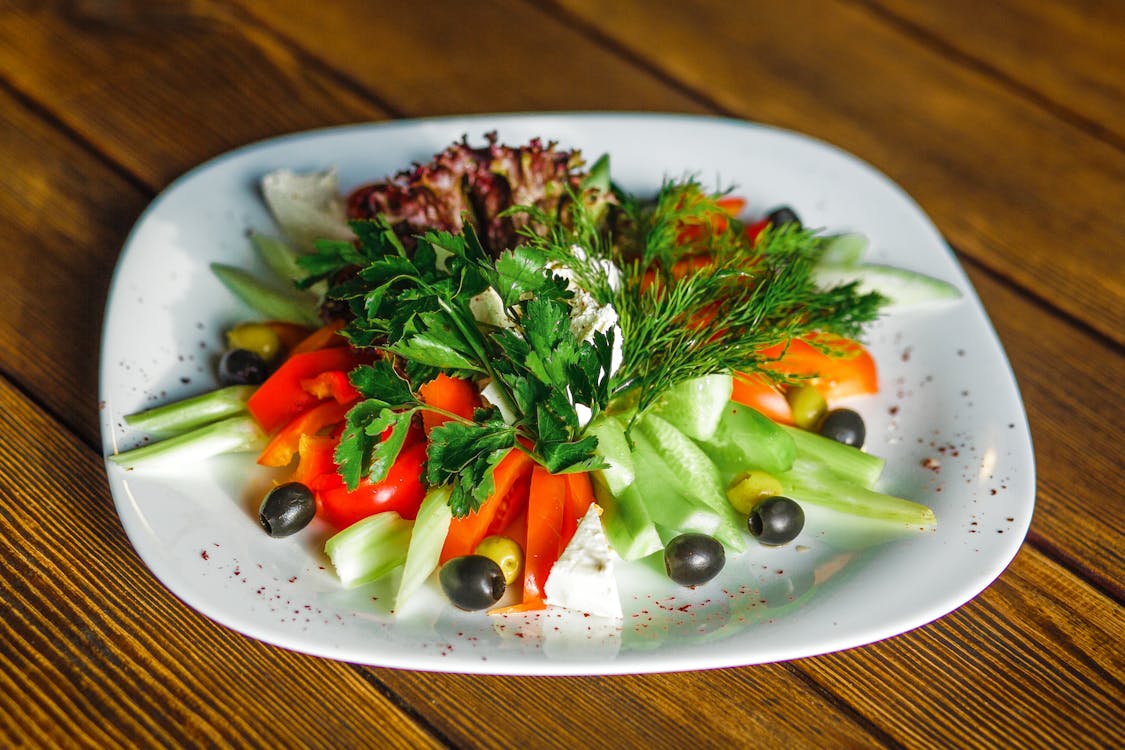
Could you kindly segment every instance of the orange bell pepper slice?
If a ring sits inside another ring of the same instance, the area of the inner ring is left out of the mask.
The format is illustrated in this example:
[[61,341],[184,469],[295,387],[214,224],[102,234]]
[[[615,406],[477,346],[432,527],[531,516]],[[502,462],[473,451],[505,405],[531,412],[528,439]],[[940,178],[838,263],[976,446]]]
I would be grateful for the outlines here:
[[[467,379],[457,378],[441,373],[434,379],[419,387],[419,396],[425,404],[470,420],[474,410],[482,405],[479,393],[475,385]],[[450,417],[433,411],[422,410],[423,426],[427,435],[433,428],[445,423]]]
[[527,526],[522,603],[525,610],[544,608],[544,587],[552,567],[559,557],[567,492],[567,475],[552,474],[545,468],[537,464],[533,467],[528,499]]
[[442,564],[455,557],[472,554],[482,539],[492,532],[498,518],[517,516],[521,505],[527,502],[527,492],[518,493],[520,477],[531,472],[534,461],[521,449],[513,448],[497,465],[493,471],[494,491],[477,509],[465,516],[452,518],[442,551],[439,558]]
[[818,388],[829,402],[848,397],[878,393],[878,378],[874,359],[862,344],[853,340],[827,334],[816,334],[807,338],[829,348],[831,354],[826,353],[802,339],[795,339],[789,342],[788,348],[782,343],[763,350],[762,354],[767,357],[781,357],[778,361],[765,365],[769,369],[789,375],[810,377],[809,383]]
[[342,404],[332,399],[316,405],[295,417],[271,438],[257,460],[259,464],[272,467],[280,467],[287,466],[298,452],[302,436],[316,434],[328,427],[333,426],[343,421],[351,404]]

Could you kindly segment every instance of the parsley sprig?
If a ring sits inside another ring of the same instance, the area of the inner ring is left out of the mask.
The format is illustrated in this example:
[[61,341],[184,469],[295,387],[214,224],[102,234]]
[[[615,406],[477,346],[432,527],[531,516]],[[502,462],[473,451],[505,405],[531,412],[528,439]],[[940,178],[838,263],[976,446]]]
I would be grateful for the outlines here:
[[[511,448],[524,450],[553,473],[589,470],[602,465],[595,453],[596,438],[582,434],[577,408],[581,406],[595,414],[608,406],[612,335],[596,333],[591,341],[578,340],[570,326],[570,292],[566,280],[545,270],[546,257],[533,247],[516,247],[493,259],[486,253],[471,228],[459,235],[434,231],[421,236],[409,255],[386,221],[376,219],[352,224],[358,242],[321,242],[304,263],[310,283],[348,271],[347,279],[335,285],[328,295],[347,304],[353,317],[343,331],[354,347],[377,347],[390,356],[352,372],[351,380],[365,399],[351,410],[335,457],[346,484],[353,489],[361,479],[382,480],[397,456],[417,412],[432,408],[419,398],[419,387],[439,373],[489,380],[495,405],[477,410],[471,419],[448,415],[451,419],[430,432],[425,480],[432,485],[452,484],[451,505],[456,516],[477,508],[493,490],[492,470]],[[500,320],[479,322],[474,315],[471,300],[492,298],[502,314]]]

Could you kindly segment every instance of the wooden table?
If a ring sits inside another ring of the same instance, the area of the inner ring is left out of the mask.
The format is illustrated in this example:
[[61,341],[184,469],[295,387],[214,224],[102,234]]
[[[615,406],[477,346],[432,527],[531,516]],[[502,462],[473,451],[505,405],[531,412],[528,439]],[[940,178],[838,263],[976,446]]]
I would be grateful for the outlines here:
[[[798,0],[741,10],[738,3],[691,1],[432,2],[135,0],[0,1],[0,216],[6,271],[0,278],[0,550],[0,746],[518,747],[961,746],[1110,747],[1125,744],[1122,461],[1125,226],[1125,5],[1091,0],[912,3],[907,0]],[[934,219],[968,272],[1007,349],[1028,409],[1038,463],[1037,510],[1027,542],[1007,571],[977,599],[926,627],[867,647],[788,663],[696,673],[606,678],[473,677],[363,668],[279,650],[218,626],[182,604],[156,581],[131,550],[110,500],[97,429],[97,367],[101,316],[112,269],[127,232],[147,203],[172,179],[211,156],[265,137],[324,125],[444,114],[536,110],[630,110],[715,114],[774,124],[823,138],[868,160],[904,187]]]

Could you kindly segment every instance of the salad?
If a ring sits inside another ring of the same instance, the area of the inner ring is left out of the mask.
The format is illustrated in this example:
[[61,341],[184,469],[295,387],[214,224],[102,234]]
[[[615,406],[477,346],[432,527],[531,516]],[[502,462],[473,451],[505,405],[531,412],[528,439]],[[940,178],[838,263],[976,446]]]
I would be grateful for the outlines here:
[[558,606],[619,618],[612,568],[619,563],[662,554],[670,578],[691,587],[713,578],[729,555],[748,554],[752,544],[787,544],[800,536],[804,504],[817,504],[919,530],[934,525],[930,509],[874,490],[883,461],[863,451],[863,420],[838,402],[878,390],[874,364],[858,338],[888,304],[910,304],[956,295],[954,288],[916,274],[864,263],[862,237],[824,235],[804,227],[790,208],[744,218],[744,203],[728,191],[710,192],[692,178],[666,181],[654,196],[631,196],[613,185],[605,156],[587,169],[580,154],[537,141],[512,149],[490,138],[482,149],[458,142],[427,163],[341,195],[332,174],[273,173],[263,180],[263,193],[285,240],[254,234],[254,244],[288,288],[228,266],[214,266],[217,276],[264,317],[231,329],[219,373],[225,388],[131,416],[128,423],[163,439],[110,457],[133,471],[185,466],[218,452],[255,451],[258,462],[288,474],[263,500],[259,517],[265,533],[284,538],[318,520],[339,530],[324,547],[343,585],[357,585],[395,574],[400,604],[435,578],[455,606],[501,614]]

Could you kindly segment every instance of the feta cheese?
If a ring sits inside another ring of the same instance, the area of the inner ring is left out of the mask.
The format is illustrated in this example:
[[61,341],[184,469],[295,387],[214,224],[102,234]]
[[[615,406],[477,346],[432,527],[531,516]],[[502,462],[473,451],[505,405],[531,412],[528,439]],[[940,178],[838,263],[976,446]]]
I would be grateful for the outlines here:
[[573,537],[552,568],[545,586],[545,602],[549,605],[609,618],[622,618],[623,614],[614,569],[614,557],[601,524],[599,505],[593,504],[584,516]]

